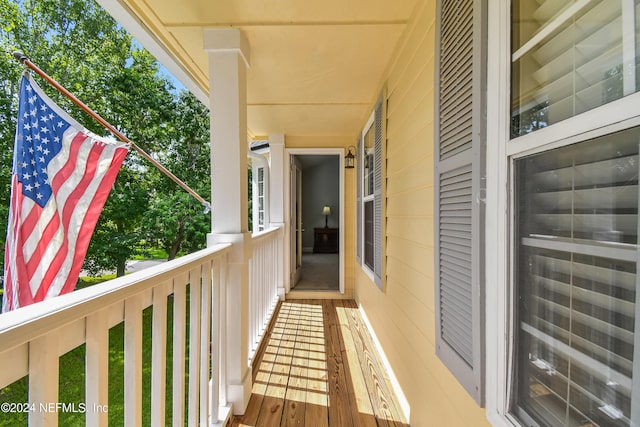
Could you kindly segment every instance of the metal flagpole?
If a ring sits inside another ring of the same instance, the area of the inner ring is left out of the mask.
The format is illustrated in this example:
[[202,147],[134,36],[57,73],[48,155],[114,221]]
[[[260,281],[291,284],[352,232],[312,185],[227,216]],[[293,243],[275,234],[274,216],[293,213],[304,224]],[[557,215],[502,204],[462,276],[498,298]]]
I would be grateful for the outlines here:
[[14,50],[13,54],[14,58],[34,71],[83,110],[107,129],[123,142],[127,143],[141,155],[172,180],[205,206],[205,213],[211,211],[211,204],[203,198],[186,184],[153,158],[104,119],[43,71],[29,60],[29,59],[20,52]]

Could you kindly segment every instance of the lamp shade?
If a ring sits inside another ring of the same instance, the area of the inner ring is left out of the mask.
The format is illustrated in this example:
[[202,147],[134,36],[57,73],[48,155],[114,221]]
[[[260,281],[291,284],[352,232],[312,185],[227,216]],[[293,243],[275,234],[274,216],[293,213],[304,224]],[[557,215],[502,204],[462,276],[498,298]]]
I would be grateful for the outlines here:
[[326,215],[331,215],[331,210],[330,206],[325,205],[323,208],[322,213],[322,215],[328,216]]

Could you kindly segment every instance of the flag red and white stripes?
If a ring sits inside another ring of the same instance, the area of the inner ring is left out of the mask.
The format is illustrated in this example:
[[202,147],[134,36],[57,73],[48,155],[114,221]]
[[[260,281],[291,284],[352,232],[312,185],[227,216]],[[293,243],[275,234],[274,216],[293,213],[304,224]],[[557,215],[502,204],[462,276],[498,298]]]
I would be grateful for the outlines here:
[[108,195],[128,150],[128,145],[100,138],[85,130],[48,98],[32,80],[25,76],[21,82],[19,112],[14,151],[12,186],[5,253],[3,312],[72,291],[78,279],[91,236]]

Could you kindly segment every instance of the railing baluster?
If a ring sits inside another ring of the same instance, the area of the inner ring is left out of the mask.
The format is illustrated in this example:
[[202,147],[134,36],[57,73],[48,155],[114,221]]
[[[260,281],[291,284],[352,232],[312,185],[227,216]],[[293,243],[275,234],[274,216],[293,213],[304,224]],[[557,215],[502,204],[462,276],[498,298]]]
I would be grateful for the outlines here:
[[86,404],[88,409],[86,415],[86,425],[91,426],[108,426],[108,376],[109,354],[109,334],[106,311],[102,310],[87,317],[86,322],[86,364],[85,368],[86,374]]
[[204,426],[208,425],[209,401],[209,379],[210,361],[209,352],[211,351],[210,340],[210,332],[212,312],[211,309],[211,289],[212,285],[211,274],[211,261],[202,265],[201,319],[200,342],[200,369],[199,374],[200,400],[199,404],[200,410],[200,416],[199,425]]
[[227,295],[228,273],[228,255],[224,254],[224,260],[220,267],[220,284],[219,288],[220,296],[220,301],[219,305],[220,309],[220,313],[218,317],[220,322],[219,327],[220,334],[218,342],[220,346],[220,349],[218,353],[220,358],[220,376],[219,380],[220,386],[220,404],[226,406],[228,402],[226,386],[227,382],[226,378],[227,366],[226,348],[227,312]]
[[189,382],[188,405],[188,425],[193,427],[197,426],[199,411],[198,412],[199,401],[198,395],[199,387],[200,343],[200,318],[201,274],[201,267],[189,271],[190,295],[190,317],[189,348]]
[[174,279],[174,320],[173,351],[173,370],[172,405],[173,427],[184,427],[184,409],[185,375],[186,319],[186,284],[188,280],[187,276],[183,274]]
[[58,414],[54,406],[53,410],[48,410],[51,404],[55,405],[59,401],[58,396],[59,369],[58,354],[58,330],[54,330],[31,341],[29,349],[29,401],[32,409],[29,413],[29,425],[35,427],[56,427],[58,424]]
[[251,258],[248,262],[249,274],[249,305],[249,316],[248,323],[249,329],[248,333],[249,347],[249,355],[251,356],[255,334],[255,320],[253,314],[255,311],[255,283],[256,279],[255,270],[255,259]]
[[0,388],[7,384],[10,384],[20,379],[28,374],[29,370],[29,343],[25,343],[17,347],[0,352],[0,359],[2,362],[0,366],[7,367],[11,368],[0,370]]
[[166,399],[166,359],[167,349],[166,345],[167,327],[167,298],[169,283],[166,282],[154,288],[153,297],[152,343],[151,411],[151,425],[156,426],[165,426]]
[[142,404],[142,320],[141,295],[139,294],[128,299],[125,303],[125,324],[124,357],[125,358],[124,369],[125,381],[124,379],[125,426],[132,427],[141,426]]
[[[265,313],[264,300],[265,281],[266,277],[262,274],[257,283],[259,288],[258,295],[259,312],[258,321],[258,334],[256,340],[254,344],[254,348],[257,348],[259,337],[262,335],[264,323],[264,317]],[[261,272],[264,273],[264,269],[267,263],[265,262],[264,251],[265,243],[263,240],[258,247],[258,253],[259,263],[261,268]]]
[[220,393],[220,334],[220,288],[221,284],[220,275],[220,261],[215,261],[213,266],[212,275],[211,310],[211,334],[210,355],[211,367],[210,394],[210,414],[212,423],[216,423],[219,419]]
[[269,322],[277,301],[278,277],[278,263],[282,261],[278,249],[282,236],[281,229],[276,228],[253,235],[252,248],[252,254],[249,264],[249,352],[250,359],[252,359]]

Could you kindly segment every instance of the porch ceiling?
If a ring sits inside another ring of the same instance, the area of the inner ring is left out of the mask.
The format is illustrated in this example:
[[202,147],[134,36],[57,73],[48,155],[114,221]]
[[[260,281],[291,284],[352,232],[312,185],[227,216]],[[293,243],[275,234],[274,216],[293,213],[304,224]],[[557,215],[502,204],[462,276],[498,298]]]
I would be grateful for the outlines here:
[[[208,97],[208,59],[203,47],[203,29],[217,27],[238,27],[245,33],[251,46],[251,65],[247,77],[248,125],[250,135],[264,136],[274,133],[293,135],[356,135],[369,112],[382,82],[382,76],[417,0],[266,0],[259,2],[251,0],[119,0],[99,0],[99,2],[172,71],[178,70],[178,78],[193,91],[200,91],[200,98]],[[119,18],[124,15],[130,18],[128,23]]]

